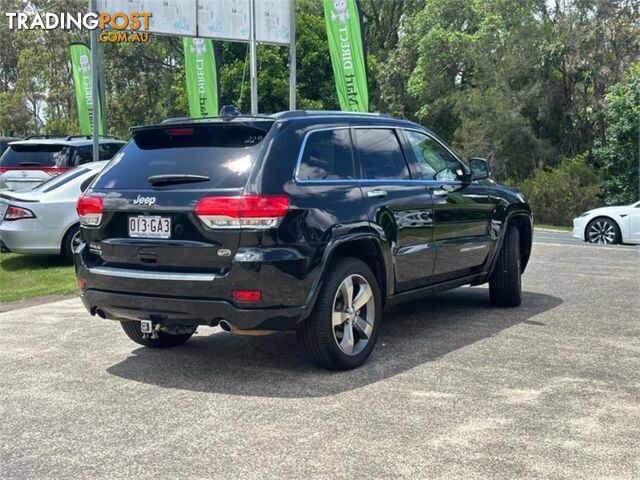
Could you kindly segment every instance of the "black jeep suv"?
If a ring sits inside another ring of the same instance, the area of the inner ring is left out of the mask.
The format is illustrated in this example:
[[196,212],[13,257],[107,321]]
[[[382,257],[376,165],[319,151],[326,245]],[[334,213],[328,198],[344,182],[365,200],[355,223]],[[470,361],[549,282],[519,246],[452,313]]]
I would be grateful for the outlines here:
[[325,368],[346,369],[361,365],[372,351],[380,329],[383,310],[396,302],[463,285],[488,283],[491,304],[511,307],[520,304],[521,278],[531,252],[532,224],[530,209],[521,194],[489,181],[486,161],[472,158],[469,166],[430,131],[414,123],[370,114],[290,111],[274,115],[177,121],[132,128],[132,141],[121,150],[78,201],[83,242],[76,252],[76,272],[83,302],[91,314],[120,321],[126,334],[135,342],[150,347],[176,346],[188,340],[199,325],[217,326],[238,334],[254,335],[296,329],[311,360]]

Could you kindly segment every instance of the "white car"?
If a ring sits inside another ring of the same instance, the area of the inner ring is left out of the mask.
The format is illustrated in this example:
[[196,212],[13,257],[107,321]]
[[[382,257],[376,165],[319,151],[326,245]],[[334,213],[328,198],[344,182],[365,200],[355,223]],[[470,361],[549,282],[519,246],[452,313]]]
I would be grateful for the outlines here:
[[32,189],[19,191],[0,190],[0,247],[3,252],[42,254],[63,254],[68,260],[73,261],[73,248],[79,244],[79,221],[75,207],[78,198],[108,162],[102,161],[88,163],[70,170],[39,185]]
[[573,237],[577,238],[590,243],[605,244],[615,244],[619,243],[636,244],[640,244],[640,201],[633,204],[625,206],[619,206],[603,207],[588,211],[573,220]]
[[[7,147],[0,157],[0,189],[7,188],[17,191],[30,189],[46,181],[71,169],[93,161],[92,140],[90,136],[82,135],[73,135],[65,137],[28,137],[22,140],[8,142]],[[110,136],[100,136],[99,141],[99,160],[110,160],[126,142]]]

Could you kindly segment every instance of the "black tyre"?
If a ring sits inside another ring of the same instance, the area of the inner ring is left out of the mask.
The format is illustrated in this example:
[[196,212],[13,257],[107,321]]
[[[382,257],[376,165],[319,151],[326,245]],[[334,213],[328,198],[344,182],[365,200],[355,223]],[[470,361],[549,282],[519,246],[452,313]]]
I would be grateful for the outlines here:
[[158,338],[154,339],[150,338],[143,338],[141,330],[140,322],[136,321],[121,321],[121,326],[128,337],[135,342],[146,347],[157,348],[166,348],[181,345],[191,338],[196,329],[194,327],[193,332],[185,334],[171,334],[161,331],[158,332]]
[[518,229],[512,225],[508,225],[504,240],[496,262],[495,268],[489,280],[490,301],[493,306],[514,307],[520,305],[521,301],[521,266],[519,233]]
[[61,247],[61,254],[68,262],[73,263],[74,259],[74,249],[80,245],[80,229],[79,225],[75,225],[68,230],[63,239]]
[[366,361],[375,345],[381,321],[382,306],[380,289],[377,279],[369,267],[359,259],[344,257],[335,261],[329,266],[312,315],[301,327],[299,334],[306,352],[313,363],[328,369],[343,370],[354,368],[361,365]]
[[587,242],[599,244],[618,244],[621,240],[621,234],[618,225],[611,219],[603,217],[597,217],[588,224],[585,237]]

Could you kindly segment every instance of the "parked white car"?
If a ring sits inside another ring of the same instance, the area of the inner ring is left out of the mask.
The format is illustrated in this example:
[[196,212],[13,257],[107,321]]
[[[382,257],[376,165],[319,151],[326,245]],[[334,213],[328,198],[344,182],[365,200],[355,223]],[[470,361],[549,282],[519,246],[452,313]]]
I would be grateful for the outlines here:
[[78,198],[108,162],[103,161],[89,163],[68,171],[41,184],[32,189],[19,191],[0,190],[0,249],[5,252],[40,254],[61,254],[71,261],[73,260],[73,248],[79,244],[79,221],[75,207]]
[[[65,137],[46,137],[36,136],[17,141],[11,141],[0,157],[0,189],[8,188],[12,190],[27,190],[40,184],[71,169],[93,161],[92,140],[90,136],[82,135],[73,135]],[[110,136],[100,136],[99,141],[99,160],[110,160],[126,142]]]
[[640,244],[640,201],[633,204],[625,206],[619,206],[603,207],[588,211],[573,220],[573,237],[577,238],[590,243],[607,244],[627,243],[630,244]]

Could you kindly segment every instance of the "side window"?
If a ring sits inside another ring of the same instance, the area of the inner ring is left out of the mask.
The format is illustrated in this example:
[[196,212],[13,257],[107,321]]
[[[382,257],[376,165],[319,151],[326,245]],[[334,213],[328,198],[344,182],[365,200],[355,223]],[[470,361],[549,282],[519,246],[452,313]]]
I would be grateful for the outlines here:
[[80,187],[81,192],[84,192],[88,187],[92,181],[96,178],[97,174],[98,173],[95,174],[90,176],[82,182],[81,186]]
[[381,129],[355,128],[353,131],[357,154],[361,165],[364,179],[376,179],[405,180],[411,178],[401,147],[395,132],[391,129]]
[[123,144],[111,143],[99,144],[99,160],[109,160],[119,151]]
[[310,133],[307,139],[296,176],[300,180],[331,180],[354,179],[350,134],[347,128],[342,129],[326,130]]
[[406,130],[405,134],[416,158],[417,168],[423,179],[428,180],[453,181],[457,181],[461,180],[465,170],[462,164],[445,148],[436,140],[422,133]]
[[91,145],[87,146],[77,147],[72,151],[72,156],[70,164],[71,167],[78,166],[87,163],[91,162],[93,160],[92,155],[92,146]]
[[76,166],[73,163],[71,156],[75,150],[73,147],[68,146],[64,146],[57,152],[53,153],[53,157],[56,167],[61,167],[63,168]]

